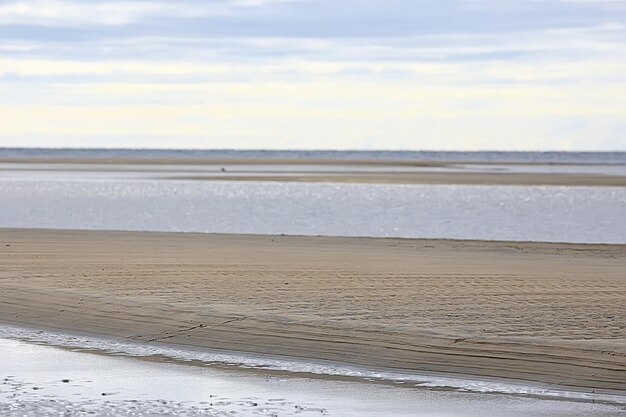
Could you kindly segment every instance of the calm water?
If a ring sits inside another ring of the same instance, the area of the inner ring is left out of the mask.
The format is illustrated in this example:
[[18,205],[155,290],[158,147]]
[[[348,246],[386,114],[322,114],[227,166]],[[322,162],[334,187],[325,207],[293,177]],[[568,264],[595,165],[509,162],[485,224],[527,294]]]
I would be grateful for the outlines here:
[[9,175],[0,176],[0,227],[92,229],[310,235],[434,238],[605,243],[626,243],[626,187],[484,186],[436,185],[392,185],[156,180],[129,178],[106,179],[108,174],[103,174],[96,178],[84,179],[81,173],[65,173],[63,179],[41,179],[41,175],[28,180]]
[[259,158],[334,159],[413,160],[449,161],[494,162],[494,161],[507,162],[578,163],[601,163],[626,164],[626,152],[505,152],[483,151],[476,152],[420,151],[335,151],[327,150],[323,151],[279,150],[181,150],[171,149],[167,150],[133,149],[48,149],[26,148],[0,148],[0,157],[96,157],[111,158],[118,157],[141,158],[149,157],[170,158]]

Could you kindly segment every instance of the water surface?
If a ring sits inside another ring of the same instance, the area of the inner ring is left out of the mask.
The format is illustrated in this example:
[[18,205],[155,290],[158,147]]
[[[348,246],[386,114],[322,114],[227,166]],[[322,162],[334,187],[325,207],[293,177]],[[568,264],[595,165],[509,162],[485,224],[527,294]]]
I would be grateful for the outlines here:
[[536,152],[482,151],[364,151],[348,150],[242,150],[222,149],[212,150],[190,149],[86,149],[16,148],[0,148],[0,157],[19,158],[39,157],[116,158],[213,158],[217,159],[230,158],[274,159],[278,158],[301,159],[375,160],[394,160],[403,161],[410,160],[435,161],[509,162],[540,163],[595,163],[626,164],[626,152],[564,152],[560,151]]
[[409,416],[487,417],[496,416],[527,417],[586,416],[608,417],[623,415],[623,406],[559,400],[546,400],[499,394],[483,394],[428,390],[417,387],[399,387],[374,383],[355,382],[241,371],[236,368],[224,370],[208,366],[187,366],[65,350],[0,338],[0,413],[4,416],[34,415],[39,416],[66,416],[95,414],[104,416],[137,415],[294,416]]
[[438,238],[595,243],[626,243],[626,187],[499,186],[447,185],[347,184],[257,182],[150,180],[138,178],[115,178],[104,172],[100,177],[84,179],[79,173],[65,173],[63,178],[0,176],[0,227],[237,233],[422,238]]

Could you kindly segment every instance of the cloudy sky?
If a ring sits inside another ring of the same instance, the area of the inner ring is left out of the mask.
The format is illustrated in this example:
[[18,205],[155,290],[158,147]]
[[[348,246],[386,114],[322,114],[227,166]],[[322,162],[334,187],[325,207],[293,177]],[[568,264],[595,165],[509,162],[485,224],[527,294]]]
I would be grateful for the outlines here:
[[83,147],[370,149],[626,150],[626,0],[155,0],[106,1],[92,0],[0,0],[0,146]]

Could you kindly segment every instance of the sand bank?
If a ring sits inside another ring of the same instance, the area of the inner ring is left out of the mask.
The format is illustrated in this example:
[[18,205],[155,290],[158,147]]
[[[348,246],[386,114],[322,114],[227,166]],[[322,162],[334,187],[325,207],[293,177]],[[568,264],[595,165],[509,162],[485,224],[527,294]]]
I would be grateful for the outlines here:
[[348,160],[320,159],[259,159],[159,158],[65,158],[34,157],[30,158],[0,158],[0,176],[4,171],[75,172],[99,172],[144,174],[145,178],[157,179],[242,181],[318,182],[337,183],[429,184],[508,185],[600,186],[626,186],[626,168],[619,164],[511,163],[488,162],[428,161]]
[[223,175],[183,176],[176,179],[183,180],[258,181],[303,182],[352,183],[387,184],[431,184],[488,185],[529,185],[572,186],[626,186],[626,177],[593,175],[559,174],[502,173],[366,173],[352,174],[339,174],[295,175],[284,176],[273,175],[235,176]]
[[146,341],[335,361],[374,367],[519,379],[575,388],[602,390],[626,390],[626,330],[624,305],[626,301],[626,246],[385,239],[30,230],[0,229],[0,322]]

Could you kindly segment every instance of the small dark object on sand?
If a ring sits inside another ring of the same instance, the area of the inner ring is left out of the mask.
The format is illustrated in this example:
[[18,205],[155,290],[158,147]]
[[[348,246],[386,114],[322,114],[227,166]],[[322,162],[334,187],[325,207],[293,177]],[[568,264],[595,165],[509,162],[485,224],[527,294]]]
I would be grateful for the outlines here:
[[70,379],[62,379],[61,383],[62,382],[65,383],[69,383],[70,381]]

